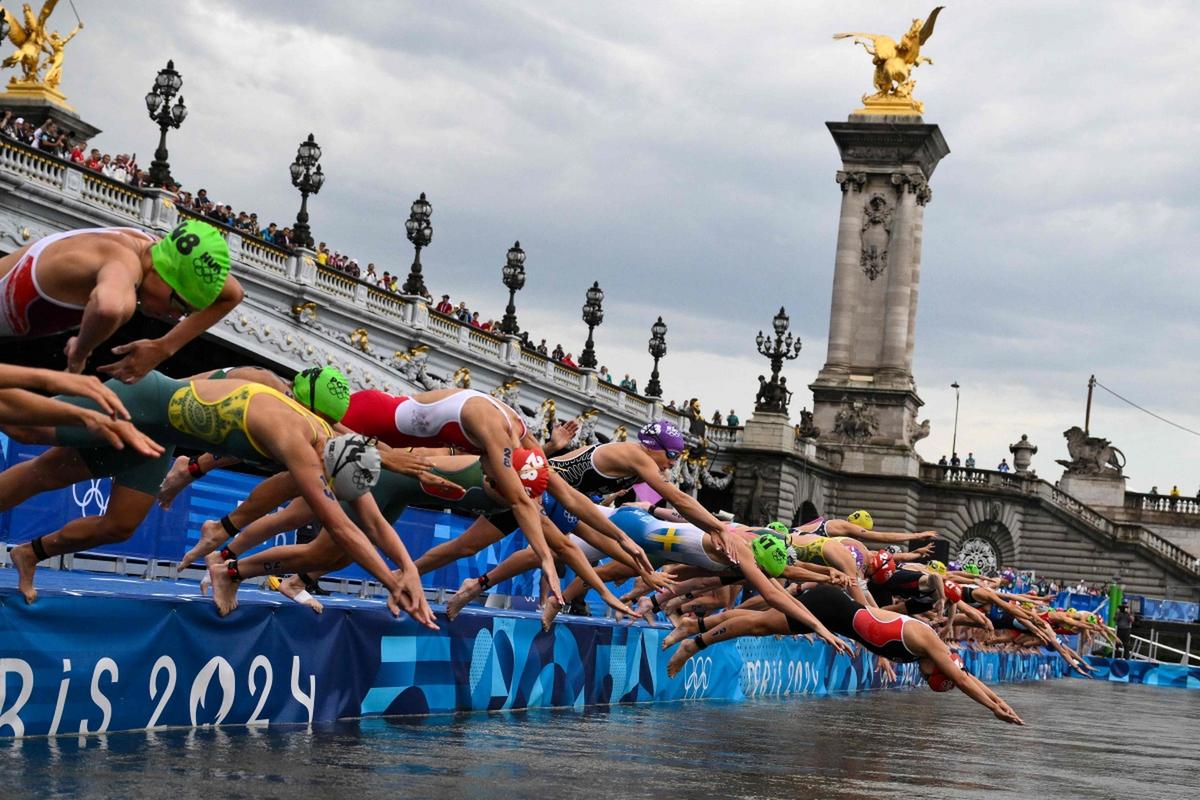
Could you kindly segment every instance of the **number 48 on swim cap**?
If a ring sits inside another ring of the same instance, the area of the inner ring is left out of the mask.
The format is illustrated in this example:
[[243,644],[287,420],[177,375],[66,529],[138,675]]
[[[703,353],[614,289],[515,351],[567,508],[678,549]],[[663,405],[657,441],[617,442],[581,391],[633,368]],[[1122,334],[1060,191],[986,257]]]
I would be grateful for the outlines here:
[[222,234],[213,226],[201,221],[188,219],[180,224],[150,249],[154,269],[161,279],[170,286],[183,301],[197,311],[211,305],[220,294],[230,271],[230,259],[228,246]]

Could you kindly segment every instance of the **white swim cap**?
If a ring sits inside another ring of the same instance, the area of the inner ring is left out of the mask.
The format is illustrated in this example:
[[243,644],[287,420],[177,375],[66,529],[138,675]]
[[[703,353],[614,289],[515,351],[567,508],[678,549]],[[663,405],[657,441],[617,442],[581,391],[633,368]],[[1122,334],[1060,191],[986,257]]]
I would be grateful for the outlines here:
[[378,450],[367,437],[357,434],[345,434],[327,440],[324,452],[324,464],[335,494],[339,500],[354,500],[374,487],[379,479],[381,471],[381,460]]

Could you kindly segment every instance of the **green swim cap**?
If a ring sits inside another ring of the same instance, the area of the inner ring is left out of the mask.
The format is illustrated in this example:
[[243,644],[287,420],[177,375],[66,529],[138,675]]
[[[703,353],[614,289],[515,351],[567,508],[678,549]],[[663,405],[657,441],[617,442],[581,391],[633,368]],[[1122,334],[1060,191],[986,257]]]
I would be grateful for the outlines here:
[[790,529],[782,522],[777,520],[769,523],[765,526],[769,529],[785,535],[790,534]]
[[213,226],[201,221],[188,219],[181,223],[150,249],[153,266],[160,278],[170,286],[183,301],[193,308],[199,310],[209,307],[220,294],[230,271],[230,259],[228,246],[222,234]]
[[348,381],[341,371],[331,366],[308,368],[297,374],[293,383],[293,394],[297,402],[313,411],[321,414],[335,422],[339,422],[347,411],[350,400],[350,391]]
[[773,533],[761,533],[751,544],[751,549],[756,562],[768,576],[774,578],[782,574],[787,566],[787,556],[783,541],[778,535]]
[[974,564],[969,564],[964,567],[964,571],[970,574],[978,576],[981,574],[980,568]]

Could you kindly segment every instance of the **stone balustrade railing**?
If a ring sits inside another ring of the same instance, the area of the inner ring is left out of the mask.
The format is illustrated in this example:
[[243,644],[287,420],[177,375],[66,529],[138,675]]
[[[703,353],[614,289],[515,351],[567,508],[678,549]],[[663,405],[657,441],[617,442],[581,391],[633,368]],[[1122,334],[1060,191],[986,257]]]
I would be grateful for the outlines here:
[[1200,516],[1200,497],[1193,498],[1189,497],[1125,492],[1124,508],[1135,511],[1143,511],[1196,516]]
[[[47,234],[74,227],[126,225],[162,233],[173,227],[180,218],[200,218],[221,230],[229,244],[235,273],[247,288],[246,318],[227,325],[240,334],[262,330],[272,316],[286,315],[294,304],[316,303],[322,324],[306,327],[306,333],[324,333],[346,349],[349,331],[366,326],[371,344],[359,343],[360,354],[391,352],[393,339],[400,348],[425,341],[431,348],[431,365],[448,374],[461,365],[469,367],[473,373],[520,379],[545,396],[572,400],[566,404],[576,414],[593,407],[608,416],[610,425],[623,425],[631,432],[654,416],[668,416],[684,427],[684,420],[657,401],[599,381],[594,372],[572,368],[521,348],[517,339],[479,330],[429,308],[421,298],[400,296],[316,263],[315,254],[304,250],[286,250],[247,233],[177,207],[166,192],[137,188],[0,136],[0,184],[25,193],[43,207],[33,214],[25,213],[0,199],[0,223],[11,223],[1,233],[19,246]],[[373,370],[386,365],[377,357],[370,359]]]
[[924,482],[952,484],[959,488],[977,487],[983,489],[1017,492],[1038,497],[1069,513],[1098,532],[1117,541],[1133,544],[1157,554],[1193,574],[1200,576],[1200,564],[1196,558],[1179,546],[1141,525],[1114,522],[1050,483],[1034,476],[983,470],[948,467],[925,463],[920,466],[920,477]]

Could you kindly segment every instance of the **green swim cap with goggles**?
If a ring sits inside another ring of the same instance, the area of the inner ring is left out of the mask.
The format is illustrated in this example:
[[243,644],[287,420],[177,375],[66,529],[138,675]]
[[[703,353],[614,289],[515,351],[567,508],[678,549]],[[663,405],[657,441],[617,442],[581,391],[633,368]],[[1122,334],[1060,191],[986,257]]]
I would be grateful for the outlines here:
[[350,390],[348,382],[343,373],[334,366],[308,368],[297,374],[293,382],[293,395],[296,401],[305,407],[330,419],[335,423],[340,421],[348,409],[350,400]]
[[213,226],[201,221],[189,219],[181,223],[150,249],[153,267],[160,278],[192,309],[201,310],[211,305],[221,293],[230,271],[230,258],[228,245],[221,233]]
[[767,528],[785,536],[790,533],[790,529],[783,522],[776,520],[767,524]]
[[751,544],[751,549],[756,563],[767,575],[773,578],[780,576],[788,566],[788,557],[784,541],[776,532],[763,532]]

